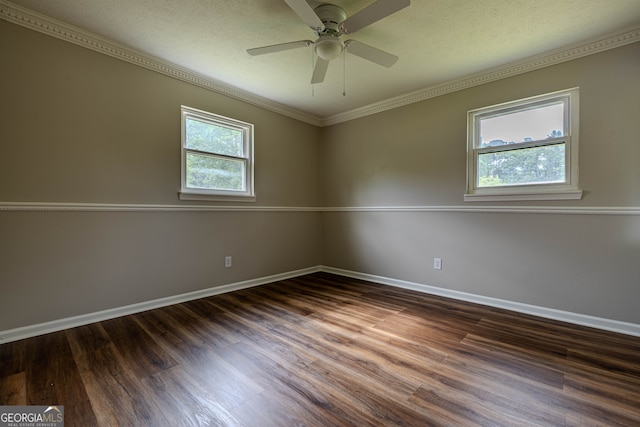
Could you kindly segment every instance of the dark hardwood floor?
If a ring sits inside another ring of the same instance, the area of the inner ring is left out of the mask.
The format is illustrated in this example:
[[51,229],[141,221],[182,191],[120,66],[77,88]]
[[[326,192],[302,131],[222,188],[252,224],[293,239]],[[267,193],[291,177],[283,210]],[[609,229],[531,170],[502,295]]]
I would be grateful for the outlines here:
[[64,405],[66,426],[389,426],[640,426],[640,338],[591,329],[323,273],[319,273],[0,345],[0,405]]

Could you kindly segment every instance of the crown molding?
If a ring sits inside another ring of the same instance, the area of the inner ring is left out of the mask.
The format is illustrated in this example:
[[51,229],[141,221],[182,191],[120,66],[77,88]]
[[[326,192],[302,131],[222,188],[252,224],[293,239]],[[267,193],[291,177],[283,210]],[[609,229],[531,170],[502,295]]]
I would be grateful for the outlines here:
[[297,120],[317,126],[321,126],[321,118],[294,109],[248,92],[209,77],[174,64],[121,45],[89,32],[14,4],[4,0],[0,0],[0,18],[19,25],[130,63],[209,90]]
[[547,67],[640,41],[640,27],[637,27],[592,39],[514,62],[466,77],[405,94],[342,113],[324,118],[309,114],[275,102],[163,60],[148,55],[108,40],[97,35],[14,4],[5,0],[0,0],[0,18],[5,20],[145,68],[282,115],[320,127],[329,126],[374,114],[483,84]]
[[328,126],[352,120],[436,97],[502,79],[566,62],[640,41],[640,27],[635,27],[630,29],[595,38],[507,64],[459,79],[391,98],[363,107],[321,119],[321,126]]

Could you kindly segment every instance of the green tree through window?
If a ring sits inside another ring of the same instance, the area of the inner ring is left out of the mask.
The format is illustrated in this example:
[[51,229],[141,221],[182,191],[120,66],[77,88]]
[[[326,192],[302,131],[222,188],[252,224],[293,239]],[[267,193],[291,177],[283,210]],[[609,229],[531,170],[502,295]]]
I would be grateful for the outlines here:
[[506,185],[516,185],[536,183],[548,183],[563,182],[565,178],[565,150],[564,143],[552,145],[481,154],[478,157],[478,186],[482,187]]

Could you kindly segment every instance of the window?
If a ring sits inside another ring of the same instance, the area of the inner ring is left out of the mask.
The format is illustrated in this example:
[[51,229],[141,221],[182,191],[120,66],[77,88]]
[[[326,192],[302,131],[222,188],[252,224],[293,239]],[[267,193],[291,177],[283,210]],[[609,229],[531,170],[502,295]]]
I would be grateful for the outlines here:
[[466,201],[532,200],[581,199],[582,193],[578,187],[578,121],[579,89],[567,90],[469,111],[468,115],[467,184]]
[[182,150],[181,169],[181,186],[180,199],[193,200],[221,200],[254,201],[253,178],[253,125],[218,115],[182,106],[181,133]]

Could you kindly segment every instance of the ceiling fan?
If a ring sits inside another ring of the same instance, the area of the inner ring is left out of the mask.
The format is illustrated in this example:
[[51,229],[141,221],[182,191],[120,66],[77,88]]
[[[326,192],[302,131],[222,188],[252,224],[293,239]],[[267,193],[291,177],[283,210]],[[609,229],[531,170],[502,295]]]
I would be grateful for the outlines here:
[[330,62],[345,51],[377,64],[390,68],[398,60],[397,56],[355,40],[341,40],[342,35],[353,33],[394,13],[410,5],[410,0],[379,0],[348,18],[339,6],[332,4],[324,4],[312,9],[306,0],[284,0],[288,5],[316,34],[318,38],[315,42],[310,40],[303,40],[248,49],[247,53],[251,55],[262,55],[292,49],[312,46],[317,57],[311,79],[311,84],[323,82]]

